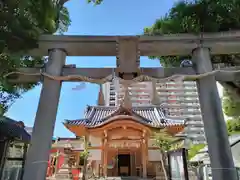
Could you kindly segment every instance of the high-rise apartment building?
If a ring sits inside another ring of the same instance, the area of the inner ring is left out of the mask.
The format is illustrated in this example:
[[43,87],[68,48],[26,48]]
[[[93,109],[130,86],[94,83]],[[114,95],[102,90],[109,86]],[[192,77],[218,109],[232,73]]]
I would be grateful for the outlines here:
[[[156,86],[159,96],[160,104],[162,104],[163,108],[167,110],[167,115],[176,118],[186,116],[188,117],[195,116],[195,119],[201,119],[201,115],[196,83],[192,81],[188,81],[180,82],[171,81],[166,83],[158,83]],[[153,92],[152,87],[152,82],[144,82],[132,84],[129,88],[129,93],[131,97],[132,105],[135,106],[147,106],[151,104],[152,96]],[[125,88],[117,81],[114,82],[103,84],[103,90],[105,105],[110,106],[116,106],[120,105],[121,101],[124,96]]]
[[[184,135],[198,143],[205,143],[205,138],[202,120],[201,115],[200,104],[198,98],[197,86],[195,81],[188,81],[180,82],[170,81],[172,82],[160,83],[156,83],[156,88],[159,96],[159,100],[161,105],[165,111],[165,116],[172,119],[180,119],[184,118],[188,119],[187,124],[189,125],[185,129]],[[133,83],[129,88],[129,93],[131,98],[132,106],[147,106],[152,104],[153,89],[152,82]],[[122,84],[117,81],[112,82],[104,84],[102,89],[106,106],[116,106],[120,105],[124,96],[125,90]]]

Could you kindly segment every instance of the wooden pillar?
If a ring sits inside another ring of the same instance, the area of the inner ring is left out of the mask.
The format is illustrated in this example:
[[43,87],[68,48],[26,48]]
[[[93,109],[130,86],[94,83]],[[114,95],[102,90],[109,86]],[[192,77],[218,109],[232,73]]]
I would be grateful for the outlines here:
[[[52,143],[52,139],[55,125],[57,111],[61,88],[61,82],[52,79],[44,78],[42,89],[34,124],[33,131],[31,139],[31,142],[27,156],[23,178],[25,180],[44,180],[46,177],[46,175],[48,164],[49,155]],[[46,66],[46,73],[56,76],[60,76],[62,72],[62,68],[65,63],[66,55],[65,51],[60,49],[54,49],[50,50],[48,62]]]
[[102,139],[102,143],[101,147],[102,145],[101,150],[101,167],[100,171],[101,169],[100,175],[103,176],[104,176],[103,172],[104,160],[104,153],[105,149],[104,148],[104,136]]
[[106,178],[107,176],[107,162],[108,164],[107,159],[108,150],[107,145],[107,139],[104,139],[104,153],[103,168],[103,173]]
[[143,132],[142,147],[142,164],[143,168],[142,166],[143,173],[142,171],[143,175],[143,178],[147,178],[147,159],[148,161],[147,151],[148,151],[146,138],[145,133],[146,132]]
[[55,176],[57,171],[58,171],[59,157],[60,152],[61,151],[57,150],[56,155],[55,169],[54,177]]
[[[212,173],[213,180],[236,180],[237,178],[236,170],[235,170],[231,151],[229,143],[226,125],[225,123],[221,105],[221,100],[220,100],[216,83],[214,76],[208,76],[197,81],[199,97],[201,108],[202,115],[206,137],[208,145],[208,149],[211,163]],[[193,51],[193,61],[196,68],[197,73],[204,73],[212,71],[212,66],[210,57],[210,53],[208,48],[198,48]]]
[[[84,159],[83,174],[83,175],[82,179],[85,180],[86,180],[86,176],[88,172],[87,173],[87,168],[88,160],[86,156]],[[84,137],[84,146],[85,152],[88,152],[89,139],[89,135],[87,131]]]
[[108,145],[107,138],[107,131],[104,131],[103,142],[103,150],[102,148],[103,156],[103,161],[102,159],[103,165],[102,163],[103,169],[103,176],[106,177],[107,177],[107,162],[108,164],[107,159],[108,150],[107,143]]

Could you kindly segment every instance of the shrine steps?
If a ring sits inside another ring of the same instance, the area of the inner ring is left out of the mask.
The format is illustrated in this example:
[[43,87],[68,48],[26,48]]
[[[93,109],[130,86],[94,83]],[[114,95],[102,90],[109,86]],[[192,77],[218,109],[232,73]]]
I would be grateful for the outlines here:
[[[143,178],[130,176],[128,177],[109,177],[103,178],[103,177],[95,179],[91,178],[87,180],[154,180],[151,178]],[[68,177],[60,176],[62,177],[58,176],[60,177],[54,176],[56,177],[49,177],[45,179],[48,180],[72,180],[72,178]],[[81,178],[78,179],[81,180]]]
[[104,179],[109,180],[152,180],[152,177],[151,179],[149,178],[144,178],[133,176],[129,176],[125,177],[108,177]]

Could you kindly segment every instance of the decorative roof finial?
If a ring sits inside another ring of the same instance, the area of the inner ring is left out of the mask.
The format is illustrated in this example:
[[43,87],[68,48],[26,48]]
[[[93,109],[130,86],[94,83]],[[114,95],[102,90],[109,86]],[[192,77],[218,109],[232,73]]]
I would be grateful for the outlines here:
[[154,81],[152,81],[152,104],[155,105],[160,105],[160,101],[157,89],[156,84],[156,82]]
[[132,107],[131,97],[130,96],[129,91],[128,87],[129,89],[129,83],[125,82],[123,84],[125,90],[124,97],[122,101],[122,104],[121,105],[126,108],[129,109],[133,108]]
[[100,83],[100,87],[98,97],[98,106],[105,106],[104,94],[103,93],[102,85]]

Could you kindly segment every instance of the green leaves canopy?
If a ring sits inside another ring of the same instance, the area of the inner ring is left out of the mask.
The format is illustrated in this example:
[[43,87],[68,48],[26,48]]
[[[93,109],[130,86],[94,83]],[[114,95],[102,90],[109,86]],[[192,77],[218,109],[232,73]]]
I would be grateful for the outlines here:
[[[161,18],[156,20],[155,24],[151,27],[146,27],[143,32],[147,35],[161,35],[166,34],[189,33],[198,34],[204,32],[216,32],[232,30],[238,30],[240,27],[240,14],[238,13],[240,9],[240,0],[197,0],[193,1],[181,1],[175,4],[170,10],[168,14]],[[180,60],[188,57],[188,55],[185,57],[172,56],[164,57],[150,57],[153,58],[157,58],[165,65],[178,66]],[[238,56],[224,55],[212,56],[213,62],[228,62],[235,64],[240,63]]]
[[229,135],[234,134],[240,134],[240,117],[230,120],[227,121],[227,127]]
[[0,20],[0,82],[0,108],[1,113],[5,112],[15,99],[20,97],[21,94],[31,88],[37,84],[22,84],[18,85],[14,84],[8,84],[3,77],[3,75],[17,68],[22,67],[32,67],[38,64],[43,64],[44,60],[42,57],[34,57],[26,56],[26,51],[33,48],[37,46],[37,40],[41,34],[52,34],[57,32],[61,33],[65,32],[70,24],[69,14],[67,9],[63,6],[63,2],[58,0],[43,0],[8,0],[6,1],[1,1]]
[[155,142],[154,145],[160,148],[162,152],[165,152],[171,150],[172,148],[176,148],[173,146],[176,144],[172,143],[179,139],[169,134],[166,130],[167,129],[163,129],[158,132],[155,132],[154,137]]
[[[169,13],[159,19],[156,20],[152,27],[148,27],[143,30],[146,35],[160,35],[167,34],[188,33],[199,34],[203,32],[217,32],[233,30],[240,30],[240,0],[190,0],[188,1],[181,1],[177,3],[170,9]],[[238,83],[232,82],[225,82],[227,83],[219,82],[229,91],[227,99],[225,102],[224,108],[226,112],[231,111],[230,108],[240,109],[239,103],[230,102],[230,100],[235,99],[240,100],[240,87]],[[240,66],[240,55],[215,55],[211,57],[213,63],[226,63],[230,65]],[[161,64],[165,67],[179,67],[181,60],[191,57],[185,56],[160,56],[158,57],[149,57],[159,59]]]
[[240,101],[237,100],[232,97],[230,92],[227,89],[223,91],[223,96],[222,100],[223,108],[225,114],[230,117],[239,117],[240,115]]

